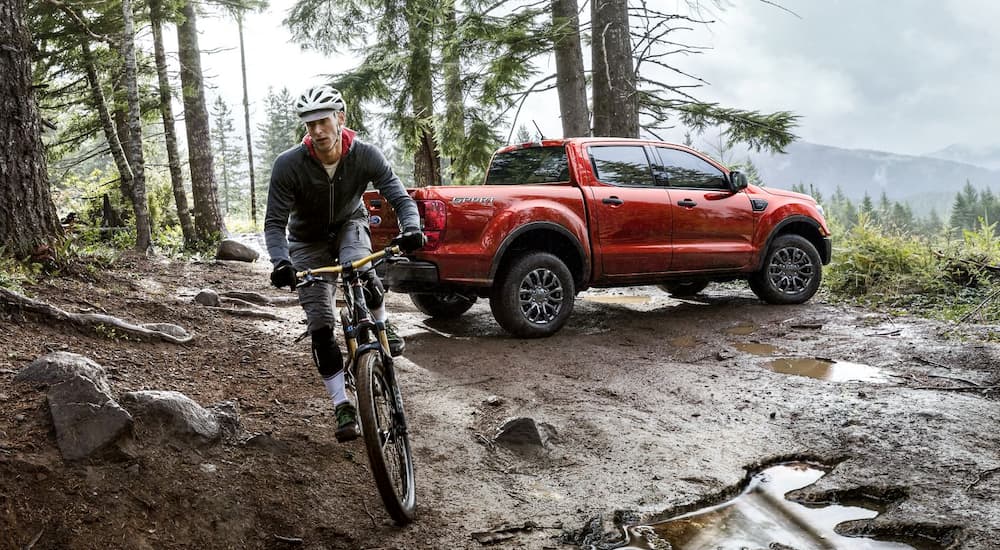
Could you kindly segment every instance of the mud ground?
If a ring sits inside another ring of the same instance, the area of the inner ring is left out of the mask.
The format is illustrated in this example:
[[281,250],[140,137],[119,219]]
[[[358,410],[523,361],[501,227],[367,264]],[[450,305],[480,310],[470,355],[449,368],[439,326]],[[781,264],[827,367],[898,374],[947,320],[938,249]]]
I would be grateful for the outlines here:
[[[134,259],[119,262],[113,270],[78,267],[25,290],[69,311],[101,311],[136,322],[174,322],[197,336],[191,344],[177,345],[64,325],[7,308],[0,316],[0,548],[229,548],[428,549],[485,547],[472,534],[506,526],[538,526],[505,533],[497,548],[571,548],[569,533],[599,516],[612,535],[615,510],[647,523],[736,495],[750,471],[789,459],[806,459],[833,467],[829,475],[793,496],[806,502],[880,500],[886,511],[875,519],[842,526],[844,533],[918,537],[938,548],[1000,549],[1000,360],[996,327],[945,324],[827,304],[822,296],[803,306],[767,307],[741,286],[712,287],[694,300],[676,300],[653,287],[591,291],[580,295],[567,329],[546,340],[515,340],[498,329],[483,299],[458,321],[436,322],[421,315],[404,296],[389,294],[390,309],[407,339],[407,354],[397,362],[407,403],[417,474],[418,520],[404,529],[392,525],[371,482],[363,443],[336,444],[332,408],[310,360],[308,341],[294,342],[303,329],[298,307],[269,308],[281,321],[256,320],[207,309],[191,301],[198,289],[258,291],[277,298],[287,294],[266,287],[268,265]],[[14,373],[45,352],[60,349],[87,355],[108,368],[115,391],[178,390],[204,405],[238,399],[243,431],[240,439],[201,449],[139,438],[131,457],[66,464],[59,456],[43,390],[12,384]],[[833,382],[771,372],[767,357],[741,351],[745,342],[774,345],[776,357],[826,358],[882,368],[885,382]],[[504,419],[531,416],[551,436],[544,451],[515,453],[491,441]]]

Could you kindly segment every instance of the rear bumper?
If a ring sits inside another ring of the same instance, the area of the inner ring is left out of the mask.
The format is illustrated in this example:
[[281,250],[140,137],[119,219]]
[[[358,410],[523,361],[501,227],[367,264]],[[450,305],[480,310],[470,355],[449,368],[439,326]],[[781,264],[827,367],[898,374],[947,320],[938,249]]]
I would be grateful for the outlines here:
[[430,292],[440,289],[438,269],[435,264],[423,261],[411,261],[390,264],[386,269],[384,280],[387,287],[394,292],[406,293],[415,292]]

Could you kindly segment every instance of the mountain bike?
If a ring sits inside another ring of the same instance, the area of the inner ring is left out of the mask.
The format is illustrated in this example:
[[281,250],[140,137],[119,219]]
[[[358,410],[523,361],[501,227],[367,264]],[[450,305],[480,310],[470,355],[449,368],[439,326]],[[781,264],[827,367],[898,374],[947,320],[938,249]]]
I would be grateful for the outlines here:
[[370,263],[372,269],[386,261],[405,261],[398,246],[391,246],[358,260],[304,271],[296,273],[300,286],[319,284],[333,284],[322,276],[340,274],[341,287],[346,304],[340,310],[340,318],[348,354],[345,376],[346,385],[354,390],[357,396],[360,423],[371,470],[381,497],[390,516],[401,526],[413,520],[415,513],[415,490],[413,464],[401,394],[398,386],[386,333],[385,322],[374,321],[365,300],[361,268]]

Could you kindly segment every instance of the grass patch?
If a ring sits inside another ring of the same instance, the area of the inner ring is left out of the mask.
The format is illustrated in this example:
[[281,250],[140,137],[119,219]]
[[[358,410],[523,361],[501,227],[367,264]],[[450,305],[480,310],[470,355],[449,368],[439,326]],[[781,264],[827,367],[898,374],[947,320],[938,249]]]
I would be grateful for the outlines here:
[[931,237],[917,236],[891,230],[862,219],[857,225],[835,237],[836,248],[826,278],[826,290],[832,298],[871,308],[902,314],[906,313],[947,320],[965,320],[970,318],[987,323],[1000,321],[1000,247],[994,225],[982,221],[978,230],[964,232],[961,239],[943,235]]

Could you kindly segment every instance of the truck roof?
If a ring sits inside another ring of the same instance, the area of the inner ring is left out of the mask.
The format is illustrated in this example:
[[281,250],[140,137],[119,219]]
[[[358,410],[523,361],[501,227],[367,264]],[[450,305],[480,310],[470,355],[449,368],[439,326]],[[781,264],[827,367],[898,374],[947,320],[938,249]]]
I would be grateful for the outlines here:
[[694,151],[694,150],[681,144],[651,139],[624,138],[622,137],[591,137],[556,138],[510,145],[499,148],[495,153],[503,153],[515,150],[539,147],[547,147],[564,146],[571,143],[584,144],[597,142],[604,143],[612,143],[616,142],[627,143],[645,143],[665,145],[678,148]]

